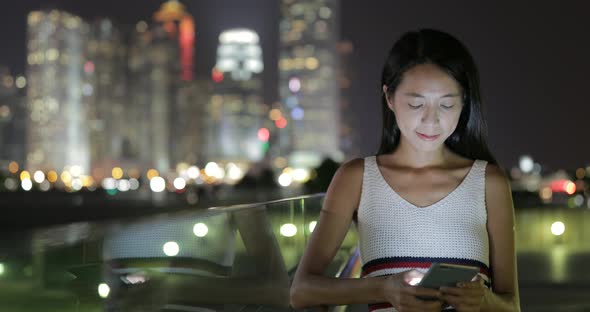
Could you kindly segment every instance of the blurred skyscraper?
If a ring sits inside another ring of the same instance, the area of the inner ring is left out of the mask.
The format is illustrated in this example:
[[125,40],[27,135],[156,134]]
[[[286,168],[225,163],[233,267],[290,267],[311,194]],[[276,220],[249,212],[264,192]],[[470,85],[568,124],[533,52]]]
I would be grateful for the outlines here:
[[87,38],[85,58],[83,68],[83,78],[82,93],[84,105],[88,108],[88,125],[90,133],[91,164],[93,176],[99,178],[111,173],[109,169],[118,166],[122,166],[122,162],[129,161],[136,156],[134,143],[138,137],[137,131],[129,121],[132,116],[132,107],[127,103],[128,95],[126,88],[126,47],[123,34],[120,27],[116,27],[110,19],[100,19],[90,24],[90,31]]
[[170,141],[171,109],[175,100],[175,92],[178,88],[179,76],[178,49],[175,41],[170,38],[161,24],[155,24],[147,31],[138,33],[130,49],[130,77],[132,105],[137,108],[137,119],[140,136],[138,137],[139,159],[143,167],[152,167],[161,172],[166,172],[171,168],[170,151]]
[[11,161],[15,161],[22,166],[24,165],[25,153],[25,127],[26,123],[24,119],[26,118],[25,96],[23,91],[26,86],[26,78],[22,76],[14,77],[6,67],[0,67],[0,164],[3,168],[7,168],[7,164]]
[[171,156],[174,164],[184,163],[193,164],[204,164],[206,160],[205,134],[207,133],[207,121],[206,108],[210,101],[213,86],[210,77],[205,78],[197,78],[190,81],[182,81],[175,104],[173,116],[175,121],[171,126],[172,138]]
[[339,34],[339,0],[306,0],[300,1],[282,0],[279,30],[280,36],[279,59],[279,93],[281,100],[281,111],[288,121],[285,128],[278,130],[279,138],[278,146],[273,147],[273,155],[284,155],[289,157],[289,163],[294,166],[316,167],[324,157],[330,157],[337,161],[343,160],[343,154],[340,148],[340,101],[337,75],[339,64],[337,45]]
[[212,71],[213,93],[207,111],[207,159],[214,160],[247,163],[259,161],[263,158],[268,147],[263,140],[259,139],[258,132],[263,124],[263,117],[268,109],[263,103],[261,74],[263,70],[262,53],[257,33],[248,29],[232,29],[220,33],[216,64]]
[[166,172],[179,162],[197,161],[201,134],[193,128],[182,128],[198,119],[200,109],[205,103],[192,102],[201,96],[208,97],[204,93],[198,94],[194,92],[204,92],[208,88],[199,86],[200,82],[193,82],[193,59],[194,27],[192,18],[178,1],[167,1],[154,15],[154,23],[138,22],[129,51],[130,85],[132,104],[135,108],[138,133],[138,155],[143,168],[152,167],[161,172]]
[[204,161],[204,144],[203,139],[205,131],[203,126],[205,119],[204,112],[211,95],[211,79],[194,79],[194,53],[195,31],[193,18],[178,0],[169,0],[163,4],[158,12],[154,15],[154,19],[166,32],[168,36],[176,42],[177,50],[175,57],[179,60],[176,66],[174,75],[176,75],[174,90],[175,99],[170,109],[170,117],[173,122],[170,125],[170,158],[173,165],[184,163],[193,164]]
[[99,19],[89,24],[77,16],[57,10],[30,12],[28,19],[28,66],[27,121],[28,139],[26,168],[30,170],[63,170],[75,165],[80,166],[77,174],[90,174],[99,179],[110,175],[112,168],[137,169],[143,171],[153,167],[164,174],[181,162],[194,163],[201,160],[199,153],[203,148],[201,139],[203,110],[210,98],[209,83],[202,80],[193,81],[194,24],[192,18],[178,1],[171,0],[163,4],[155,14],[151,23],[139,22],[133,29],[117,26],[109,19]]
[[28,36],[27,75],[28,79],[27,106],[28,113],[27,168],[31,170],[39,169],[44,170],[55,169],[60,171],[69,166],[78,166],[77,173],[88,173],[90,168],[89,137],[88,128],[86,123],[88,107],[83,102],[83,72],[85,47],[85,38],[88,34],[88,25],[77,16],[57,10],[50,11],[33,11],[28,16]]

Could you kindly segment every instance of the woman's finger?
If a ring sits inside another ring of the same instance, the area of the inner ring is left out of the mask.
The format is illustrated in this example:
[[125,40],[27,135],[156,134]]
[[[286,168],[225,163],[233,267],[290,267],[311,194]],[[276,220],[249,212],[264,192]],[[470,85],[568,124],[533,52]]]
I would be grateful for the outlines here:
[[468,288],[481,288],[483,285],[481,281],[477,280],[477,281],[466,282],[462,282],[458,283],[457,287]]
[[425,297],[440,298],[441,294],[439,290],[421,287],[417,287],[409,286],[403,288],[402,291],[403,292],[410,295],[417,297]]
[[442,287],[441,286],[440,291],[442,294],[443,295],[448,294],[460,296],[464,294],[465,293],[467,289],[463,288],[455,287]]
[[463,303],[462,297],[453,295],[443,295],[443,297],[442,299],[447,303],[454,307],[456,310],[457,308],[457,307],[462,305]]

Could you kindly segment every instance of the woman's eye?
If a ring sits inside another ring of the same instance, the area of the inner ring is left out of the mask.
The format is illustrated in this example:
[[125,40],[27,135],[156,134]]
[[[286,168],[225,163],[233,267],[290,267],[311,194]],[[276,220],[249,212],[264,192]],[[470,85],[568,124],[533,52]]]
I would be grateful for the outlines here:
[[442,105],[440,106],[446,109],[450,109],[454,107],[454,105]]
[[421,104],[415,105],[411,104],[407,104],[411,107],[409,108],[416,109],[417,109],[421,107],[422,106]]

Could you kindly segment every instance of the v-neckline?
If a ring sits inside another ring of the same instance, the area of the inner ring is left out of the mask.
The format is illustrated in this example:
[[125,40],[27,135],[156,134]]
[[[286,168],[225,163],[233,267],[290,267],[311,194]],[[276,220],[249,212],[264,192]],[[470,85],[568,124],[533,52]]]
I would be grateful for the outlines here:
[[478,160],[474,160],[468,172],[462,180],[457,187],[456,187],[441,199],[429,205],[425,206],[418,206],[414,204],[407,200],[398,193],[395,190],[387,181],[381,171],[377,162],[377,156],[373,156],[374,158],[374,163],[377,173],[384,184],[389,190],[393,194],[397,197],[403,202],[413,208],[422,209],[427,209],[441,204],[449,198],[455,193],[459,191],[460,188],[462,188],[474,170],[475,167]]

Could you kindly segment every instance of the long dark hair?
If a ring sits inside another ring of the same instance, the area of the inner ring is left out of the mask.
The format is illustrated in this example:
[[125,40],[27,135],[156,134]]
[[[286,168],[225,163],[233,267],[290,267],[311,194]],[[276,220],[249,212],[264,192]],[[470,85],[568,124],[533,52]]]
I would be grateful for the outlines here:
[[[472,57],[466,48],[459,40],[448,34],[440,31],[429,29],[423,29],[418,31],[405,33],[391,48],[383,68],[380,90],[384,84],[388,87],[388,95],[393,95],[405,72],[418,64],[433,64],[445,71],[458,82],[462,88],[464,105],[456,128],[452,135],[445,141],[446,146],[454,152],[464,157],[472,159],[482,159],[494,164],[498,164],[487,146],[487,126],[482,112],[478,71]],[[385,154],[394,151],[399,144],[401,133],[396,121],[394,113],[387,105],[386,94],[382,94],[383,126],[381,143],[378,154]]]

